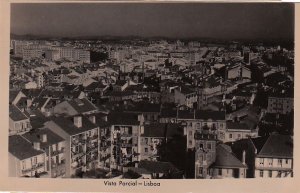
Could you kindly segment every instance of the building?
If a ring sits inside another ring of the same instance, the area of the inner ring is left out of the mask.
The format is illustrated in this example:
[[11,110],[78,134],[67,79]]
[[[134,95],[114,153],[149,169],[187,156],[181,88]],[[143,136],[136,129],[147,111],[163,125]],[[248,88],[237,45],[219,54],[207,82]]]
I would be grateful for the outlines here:
[[290,97],[289,97],[272,96],[268,97],[268,103],[267,112],[269,113],[286,114],[287,114],[293,111],[294,107],[294,98]]
[[168,141],[168,140],[176,135],[181,135],[181,137],[184,133],[184,129],[182,125],[181,124],[171,123],[152,123],[148,124],[144,124],[144,130],[142,130],[139,141],[140,157],[141,160],[148,160],[157,161],[157,154],[158,152],[157,147],[164,141]]
[[211,170],[210,170],[212,178],[218,178],[216,179],[223,178],[246,178],[247,164],[246,166],[245,159],[245,152],[243,155],[242,161],[237,158],[232,151],[230,146],[223,144],[219,144],[216,149],[216,159],[212,165],[211,166]]
[[31,128],[30,120],[17,106],[13,105],[9,105],[9,135],[22,134],[27,132],[31,130],[32,126]]
[[64,101],[56,105],[53,109],[54,114],[60,115],[64,115],[71,116],[79,114],[85,114],[83,115],[95,113],[98,111],[97,107],[88,100],[85,98],[81,99],[77,99],[79,98],[68,101]]
[[293,140],[291,136],[285,135],[275,134],[269,135],[269,137],[259,150],[259,146],[255,146],[256,150],[255,165],[255,169],[254,178],[276,178],[289,177],[293,177]]
[[193,108],[194,104],[198,103],[197,102],[197,96],[196,91],[193,90],[185,86],[182,86],[178,88],[180,89],[175,89],[174,92],[175,103],[177,103],[179,105],[185,105],[190,108]]
[[203,179],[210,178],[211,176],[210,172],[210,168],[209,168],[216,158],[216,153],[217,139],[217,135],[211,134],[209,133],[205,134],[200,132],[196,132],[194,136],[195,140],[195,178],[198,179]]
[[254,138],[257,137],[258,137],[258,129],[251,129],[246,123],[234,122],[227,122],[226,125],[225,139],[223,139],[223,142],[233,142],[242,139],[246,139],[250,137]]
[[56,61],[60,59],[60,54],[59,50],[46,50],[45,53],[45,57],[47,60]]
[[[87,63],[90,63],[90,52],[86,50],[73,48],[74,47],[52,47],[51,50],[60,52],[59,53],[59,58],[62,59],[66,59],[72,61],[79,61]],[[57,52],[49,52],[48,55],[49,58],[57,59]]]
[[139,153],[140,153],[139,141],[139,137],[143,129],[144,129],[142,124],[144,119],[143,116],[135,113],[111,112],[108,116],[108,121],[111,126],[111,163],[110,167],[115,169],[122,170],[123,166],[130,163],[139,161],[140,159]]
[[251,79],[251,72],[249,68],[248,68],[244,65],[240,63],[237,64],[233,65],[232,65],[226,68],[226,79],[234,79],[232,80],[239,79]]
[[12,177],[41,177],[45,175],[47,175],[46,168],[46,153],[40,149],[40,144],[38,143],[33,143],[33,144],[20,135],[14,135],[9,137],[9,156],[8,154],[9,162],[9,176]]
[[88,171],[98,167],[99,161],[99,145],[100,141],[99,136],[99,127],[95,123],[95,116],[88,117],[81,115],[75,115],[77,116],[65,117],[67,118],[59,117],[55,117],[50,121],[46,123],[46,127],[50,129],[53,132],[62,137],[65,141],[65,153],[66,177],[76,177],[82,172]]
[[23,55],[23,49],[27,47],[29,44],[30,43],[26,41],[22,41],[14,40],[13,43],[13,51],[15,56],[22,57]]
[[41,49],[27,48],[23,48],[23,51],[22,56],[23,60],[27,60],[26,59],[28,60],[38,58],[42,58],[43,51]]
[[32,143],[39,143],[40,149],[44,151],[46,155],[45,160],[45,164],[46,170],[48,173],[48,177],[54,178],[59,177],[64,177],[66,168],[65,161],[65,140],[47,128],[41,128],[43,129],[38,129],[33,132],[29,132],[23,135],[23,137],[27,140]]
[[189,150],[195,147],[195,140],[194,136],[196,131],[203,132],[207,133],[212,132],[217,134],[219,139],[221,140],[225,138],[226,123],[225,116],[225,111],[218,111],[196,110],[190,111],[182,110],[162,110],[160,121],[162,123],[179,123],[183,124],[186,128],[187,140],[187,146]]

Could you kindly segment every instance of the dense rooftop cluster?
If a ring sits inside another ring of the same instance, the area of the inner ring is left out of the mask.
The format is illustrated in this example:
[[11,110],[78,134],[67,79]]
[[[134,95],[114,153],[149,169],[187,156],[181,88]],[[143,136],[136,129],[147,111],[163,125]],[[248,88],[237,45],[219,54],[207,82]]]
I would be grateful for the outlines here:
[[11,45],[12,51],[10,64],[9,127],[9,176],[25,177],[108,178],[118,177],[127,178],[230,178],[293,177],[293,170],[294,51],[278,46],[251,45],[235,42],[224,44],[209,44],[196,41],[134,40],[110,42],[94,41],[64,41],[12,40]]

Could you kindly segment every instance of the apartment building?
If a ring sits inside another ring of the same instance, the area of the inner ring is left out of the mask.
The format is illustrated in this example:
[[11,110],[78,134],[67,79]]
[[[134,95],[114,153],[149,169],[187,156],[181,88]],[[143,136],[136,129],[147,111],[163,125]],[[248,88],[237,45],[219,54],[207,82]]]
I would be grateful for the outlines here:
[[139,152],[140,154],[139,143],[139,138],[140,134],[143,129],[143,125],[142,124],[144,119],[142,115],[137,114],[133,113],[117,112],[111,112],[108,116],[108,121],[111,125],[111,163],[110,167],[116,169],[122,170],[122,167],[127,164],[133,162],[140,160]]
[[38,129],[33,132],[30,132],[23,135],[23,137],[27,140],[32,143],[39,143],[40,149],[45,152],[46,157],[45,158],[45,164],[46,170],[48,173],[48,177],[54,178],[59,177],[64,177],[66,168],[65,161],[65,141],[64,139],[47,128],[41,128],[43,129]]
[[255,171],[254,176],[256,178],[274,178],[293,177],[293,140],[291,136],[285,135],[276,134],[271,134],[260,150],[256,145],[255,167]]
[[31,130],[32,128],[31,126],[29,117],[26,116],[17,106],[13,105],[9,105],[9,135],[22,134],[23,134]]
[[50,121],[46,125],[46,127],[63,138],[65,139],[65,149],[66,177],[75,177],[82,172],[84,172],[98,167],[99,159],[99,145],[100,141],[99,136],[99,127],[95,123],[95,119],[92,115],[90,118],[82,115],[75,115],[77,116],[65,117],[55,117]]
[[12,177],[42,177],[47,175],[48,174],[46,170],[46,154],[45,152],[41,150],[39,142],[34,142],[33,144],[29,141],[20,135],[11,135],[13,136],[9,136],[9,153],[8,157],[9,165],[8,167],[9,171],[9,176]]

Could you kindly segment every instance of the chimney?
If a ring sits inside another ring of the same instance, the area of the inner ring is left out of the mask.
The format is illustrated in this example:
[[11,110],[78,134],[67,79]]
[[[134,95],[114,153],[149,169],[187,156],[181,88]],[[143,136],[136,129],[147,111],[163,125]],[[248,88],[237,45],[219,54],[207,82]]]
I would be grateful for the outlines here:
[[75,116],[74,119],[74,125],[78,128],[82,127],[82,117],[80,116]]
[[96,119],[94,115],[93,115],[89,117],[89,120],[93,123],[95,124],[96,123]]
[[242,156],[242,163],[245,164],[247,163],[245,162],[246,160],[246,153],[244,149]]
[[34,149],[39,150],[40,150],[40,142],[34,142],[33,145]]
[[40,135],[40,138],[41,142],[45,143],[46,141],[47,143],[47,134],[44,134]]

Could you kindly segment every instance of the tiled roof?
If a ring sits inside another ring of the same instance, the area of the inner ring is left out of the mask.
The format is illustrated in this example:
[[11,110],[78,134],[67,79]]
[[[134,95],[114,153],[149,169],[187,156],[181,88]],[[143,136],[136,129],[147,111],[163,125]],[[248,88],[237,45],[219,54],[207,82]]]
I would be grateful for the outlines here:
[[84,98],[82,99],[75,99],[67,102],[79,113],[77,114],[80,114],[85,113],[90,111],[94,111],[97,110],[96,106],[94,106],[91,102]]
[[292,158],[293,156],[293,141],[290,135],[271,134],[265,144],[263,146],[261,150],[259,151],[257,156],[260,157],[266,157],[285,158]]
[[14,101],[20,91],[16,90],[10,90],[9,93],[9,101],[10,103]]
[[[64,139],[47,128],[42,128],[44,129],[38,129],[32,132],[30,132],[26,133],[22,136],[31,142],[40,142],[40,146],[41,148],[45,148],[58,143],[64,141]],[[47,138],[47,140],[46,142],[42,142],[40,138],[43,134],[46,134]]]
[[46,122],[49,121],[49,118],[44,116],[39,110],[32,110],[31,113],[35,116],[31,116],[30,118],[30,122],[33,129],[35,129],[43,127]]
[[15,135],[9,137],[9,153],[10,153],[14,156],[20,160],[21,160],[33,157],[44,153],[43,151],[34,149],[31,143],[25,139],[21,136],[17,135]]
[[221,144],[217,146],[216,159],[212,166],[212,167],[217,168],[246,168],[247,166],[240,161],[232,152],[230,147],[224,144]]
[[252,138],[249,140],[251,140],[257,151],[258,152],[260,152],[262,148],[266,142],[268,138],[269,137],[265,136],[263,137]]
[[28,119],[28,117],[18,108],[14,105],[9,105],[9,117],[14,121],[19,121]]
[[83,116],[82,117],[82,127],[79,127],[79,128],[74,125],[74,120],[73,122],[74,117],[67,117],[69,118],[61,117],[53,117],[52,120],[53,121],[63,130],[70,135],[75,135],[95,128],[98,127],[90,121],[87,117]]

